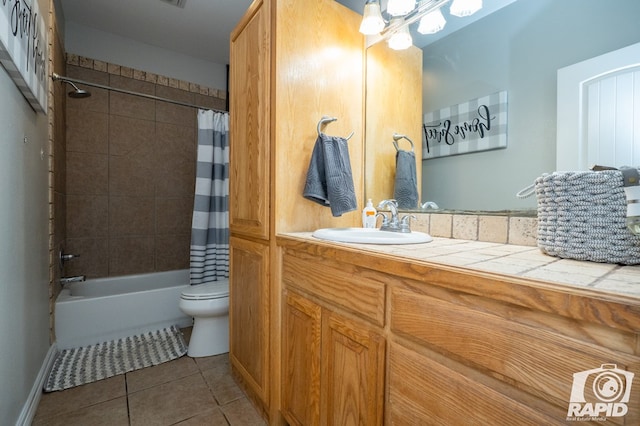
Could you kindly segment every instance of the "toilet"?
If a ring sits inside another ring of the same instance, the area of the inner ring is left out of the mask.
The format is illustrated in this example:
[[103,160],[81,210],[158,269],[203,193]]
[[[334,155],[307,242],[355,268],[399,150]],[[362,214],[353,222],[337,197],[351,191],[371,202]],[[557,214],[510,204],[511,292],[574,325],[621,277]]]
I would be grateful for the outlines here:
[[191,357],[204,357],[229,352],[229,325],[228,321],[229,303],[229,288],[228,279],[209,283],[189,286],[189,288],[181,293],[179,307],[185,314],[194,318],[193,328],[188,347],[187,355]]

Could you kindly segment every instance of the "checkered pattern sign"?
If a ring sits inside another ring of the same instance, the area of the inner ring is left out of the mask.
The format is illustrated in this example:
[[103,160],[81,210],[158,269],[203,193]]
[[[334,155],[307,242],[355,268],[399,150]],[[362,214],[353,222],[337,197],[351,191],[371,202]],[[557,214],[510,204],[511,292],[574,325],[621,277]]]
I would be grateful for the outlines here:
[[425,114],[423,128],[423,159],[428,159],[505,148],[507,144],[507,91],[503,91]]

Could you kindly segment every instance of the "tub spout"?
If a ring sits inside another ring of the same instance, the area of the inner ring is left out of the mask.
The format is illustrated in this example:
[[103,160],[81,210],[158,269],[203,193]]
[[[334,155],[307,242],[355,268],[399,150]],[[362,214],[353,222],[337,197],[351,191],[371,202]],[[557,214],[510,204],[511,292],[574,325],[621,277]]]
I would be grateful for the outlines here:
[[81,276],[65,277],[61,277],[59,282],[63,285],[68,284],[75,282],[82,282],[86,280],[86,276],[84,275],[79,275]]

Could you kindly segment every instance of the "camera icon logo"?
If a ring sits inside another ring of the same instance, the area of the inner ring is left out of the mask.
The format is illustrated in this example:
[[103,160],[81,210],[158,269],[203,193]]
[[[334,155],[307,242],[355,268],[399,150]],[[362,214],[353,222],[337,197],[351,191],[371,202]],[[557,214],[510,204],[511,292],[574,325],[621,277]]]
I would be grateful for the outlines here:
[[599,368],[573,373],[573,382],[567,418],[602,417],[620,417],[625,415],[628,410],[627,404],[630,398],[632,381],[635,374],[618,368],[616,364],[604,364]]

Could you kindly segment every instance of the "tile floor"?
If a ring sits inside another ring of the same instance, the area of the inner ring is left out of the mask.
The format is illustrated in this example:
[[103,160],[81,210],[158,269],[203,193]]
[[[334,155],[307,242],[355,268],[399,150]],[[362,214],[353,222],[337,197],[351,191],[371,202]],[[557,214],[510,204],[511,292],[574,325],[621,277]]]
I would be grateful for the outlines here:
[[[200,358],[191,358],[184,356],[176,360],[62,391],[43,394],[33,422],[33,426],[114,425],[176,425],[187,426],[210,425],[226,425],[237,426],[266,424],[231,376],[228,353],[216,356]],[[183,329],[187,342],[190,332]]]

